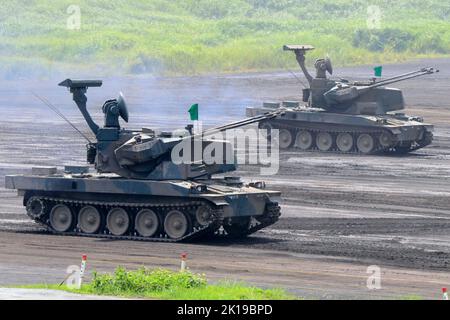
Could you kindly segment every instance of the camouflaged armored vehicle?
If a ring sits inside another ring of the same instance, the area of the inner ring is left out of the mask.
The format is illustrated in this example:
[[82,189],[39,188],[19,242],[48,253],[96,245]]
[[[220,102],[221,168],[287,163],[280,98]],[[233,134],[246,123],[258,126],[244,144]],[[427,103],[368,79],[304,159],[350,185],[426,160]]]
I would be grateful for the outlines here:
[[303,150],[314,150],[330,152],[372,154],[390,152],[405,153],[422,148],[430,144],[433,138],[433,126],[425,123],[421,117],[410,116],[397,112],[405,107],[402,91],[398,89],[386,87],[392,83],[437,72],[434,68],[427,68],[378,81],[374,78],[365,82],[351,82],[345,79],[333,80],[327,78],[327,73],[332,74],[333,70],[330,59],[320,59],[315,62],[316,76],[312,77],[305,66],[305,52],[314,48],[308,45],[286,45],[283,50],[294,51],[298,62],[309,84],[309,88],[303,90],[303,101],[306,105],[296,101],[264,103],[263,107],[247,107],[247,115],[252,116],[270,111],[279,108],[285,108],[285,112],[276,117],[260,122],[259,127],[266,130],[279,129],[279,145],[281,149],[293,147]]
[[[263,182],[244,183],[237,177],[214,178],[214,174],[225,173],[236,169],[236,164],[227,162],[208,164],[202,159],[193,158],[191,163],[175,163],[172,159],[172,150],[182,142],[199,143],[203,149],[212,144],[232,153],[231,143],[225,141],[201,139],[189,129],[183,133],[157,133],[150,129],[128,130],[120,127],[119,117],[128,122],[128,112],[122,95],[117,99],[106,101],[103,106],[104,126],[100,127],[94,122],[86,108],[87,99],[85,94],[88,88],[102,86],[102,81],[73,81],[68,79],[59,85],[69,88],[78,107],[97,139],[87,145],[87,162],[95,165],[96,173],[90,172],[89,166],[67,166],[62,173],[53,168],[33,168],[31,175],[6,176],[6,188],[18,190],[29,217],[57,234],[83,235],[114,238],[165,241],[181,241],[204,235],[222,234],[236,236],[245,236],[276,222],[280,216],[279,192],[266,190]],[[257,121],[262,117],[256,117],[205,131],[204,134],[225,130]],[[266,115],[261,118],[271,117]]]

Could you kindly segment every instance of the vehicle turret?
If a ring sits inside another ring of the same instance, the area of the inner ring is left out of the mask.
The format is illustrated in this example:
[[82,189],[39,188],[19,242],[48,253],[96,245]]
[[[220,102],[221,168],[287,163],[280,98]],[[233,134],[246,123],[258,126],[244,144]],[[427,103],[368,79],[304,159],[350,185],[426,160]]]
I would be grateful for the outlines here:
[[315,48],[309,45],[286,45],[283,50],[294,51],[301,69],[309,83],[310,87],[305,89],[304,94],[304,101],[309,103],[309,106],[315,108],[321,108],[330,112],[350,114],[375,115],[382,115],[388,112],[393,111],[401,110],[405,107],[403,95],[400,89],[386,87],[386,85],[426,75],[432,74],[440,71],[430,67],[384,79],[379,81],[375,77],[365,82],[353,82],[343,79],[336,80],[328,79],[326,75],[328,72],[331,76],[333,72],[331,61],[328,57],[324,59],[318,59],[315,64],[316,72],[316,77],[313,78],[309,73],[305,65],[305,53]]
[[[234,160],[234,153],[231,145],[228,141],[210,140],[207,136],[212,134],[274,117],[282,111],[278,111],[250,119],[246,119],[215,128],[209,129],[200,134],[193,134],[188,130],[184,130],[182,135],[178,132],[159,134],[150,129],[132,130],[121,128],[119,118],[127,122],[129,117],[125,99],[121,92],[118,99],[107,100],[102,107],[104,115],[104,125],[100,126],[93,120],[87,109],[87,101],[86,92],[89,87],[101,87],[102,81],[98,80],[75,80],[67,79],[59,84],[68,88],[73,95],[73,98],[91,130],[96,136],[96,142],[87,145],[88,162],[95,165],[96,170],[100,173],[114,173],[124,178],[155,180],[182,179],[199,179],[209,178],[214,174],[227,172],[236,170],[236,164]],[[192,152],[192,157],[180,164],[172,158],[172,152],[174,148],[184,146],[188,149],[200,152]],[[203,152],[209,145],[209,149],[221,150],[224,158],[216,163],[204,163]]]
[[284,109],[283,114],[271,119],[261,121],[259,127],[268,131],[279,130],[279,145],[281,149],[295,148],[311,151],[366,154],[406,153],[423,148],[432,143],[433,137],[433,125],[425,123],[421,116],[410,116],[398,111],[405,109],[403,93],[400,89],[388,87],[388,85],[401,81],[432,74],[439,71],[432,68],[424,68],[382,80],[375,78],[364,81],[353,81],[329,78],[334,73],[330,58],[318,59],[314,64],[316,71],[315,76],[311,75],[306,67],[305,60],[306,52],[315,49],[309,45],[285,45],[283,50],[294,51],[298,63],[308,82],[309,86],[304,85],[302,100],[306,105],[298,101],[275,101],[265,102],[259,107],[251,106],[246,109],[247,116],[253,116],[273,110]]

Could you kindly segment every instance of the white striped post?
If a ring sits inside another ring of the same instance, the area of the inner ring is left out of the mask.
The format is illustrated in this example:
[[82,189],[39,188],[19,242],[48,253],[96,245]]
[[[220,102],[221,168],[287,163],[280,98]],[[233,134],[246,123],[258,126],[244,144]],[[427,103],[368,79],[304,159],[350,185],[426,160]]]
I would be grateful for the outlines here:
[[82,285],[83,280],[85,271],[86,270],[87,256],[88,255],[84,254],[83,253],[82,258],[80,270],[79,280],[78,285],[78,289],[80,289]]
[[181,265],[180,270],[181,272],[185,272],[186,271],[186,267],[187,253],[182,253],[181,256]]

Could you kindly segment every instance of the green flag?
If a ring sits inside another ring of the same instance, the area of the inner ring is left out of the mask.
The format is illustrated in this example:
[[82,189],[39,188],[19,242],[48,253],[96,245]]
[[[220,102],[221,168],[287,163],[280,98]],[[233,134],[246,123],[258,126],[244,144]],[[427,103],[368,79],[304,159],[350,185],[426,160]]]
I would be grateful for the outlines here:
[[190,114],[190,119],[193,120],[197,120],[199,119],[198,112],[199,105],[197,104],[193,104],[195,105],[192,105],[188,111]]
[[381,77],[382,75],[382,71],[383,67],[382,66],[378,66],[374,68],[374,73],[375,77]]

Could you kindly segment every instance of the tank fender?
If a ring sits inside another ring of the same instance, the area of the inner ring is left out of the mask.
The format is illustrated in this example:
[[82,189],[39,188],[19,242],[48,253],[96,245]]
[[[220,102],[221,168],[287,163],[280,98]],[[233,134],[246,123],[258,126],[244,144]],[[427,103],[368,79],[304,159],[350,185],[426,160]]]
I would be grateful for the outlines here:
[[391,133],[395,135],[399,135],[402,134],[402,130],[399,128],[390,128]]
[[204,198],[206,200],[207,200],[216,206],[228,206],[229,204],[225,199],[224,197],[211,197],[205,196],[207,197],[201,197]]
[[15,186],[14,181],[14,177],[12,176],[6,176],[5,179],[5,188],[8,189],[16,189]]
[[282,202],[281,195],[268,195],[268,202],[274,203],[278,203],[278,204]]

